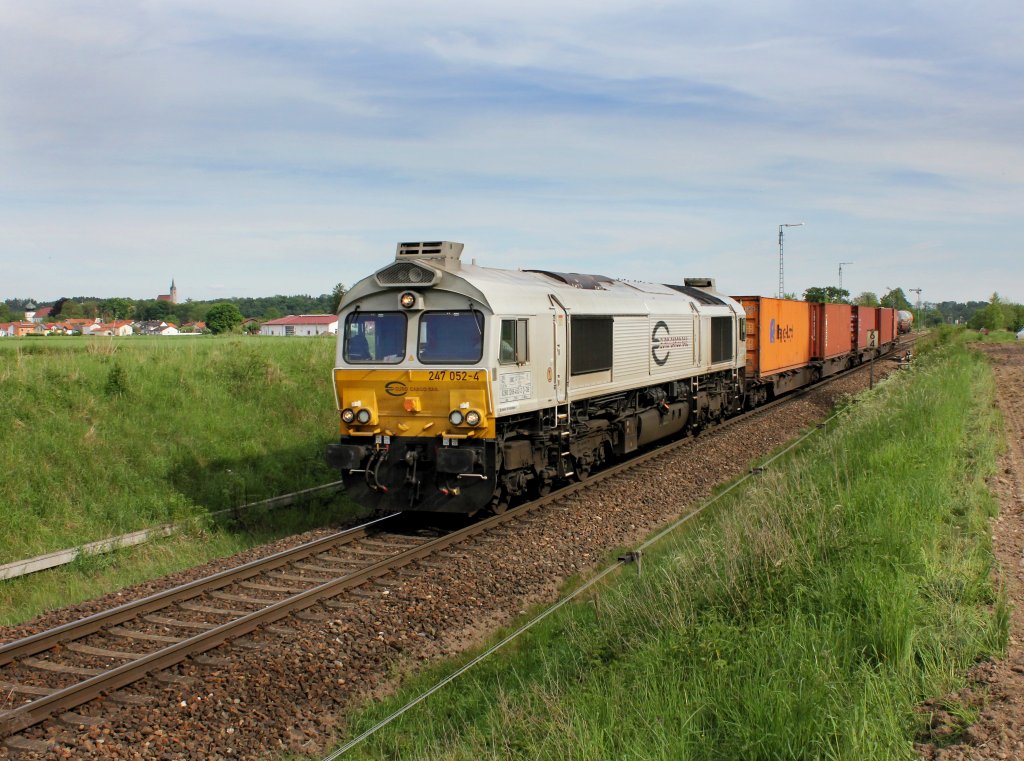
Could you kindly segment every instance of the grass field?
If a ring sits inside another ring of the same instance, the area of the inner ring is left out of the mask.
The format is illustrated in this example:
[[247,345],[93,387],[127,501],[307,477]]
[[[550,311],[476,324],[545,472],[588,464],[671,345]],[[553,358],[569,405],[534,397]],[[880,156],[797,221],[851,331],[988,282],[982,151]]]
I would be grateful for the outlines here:
[[[0,583],[0,619],[9,622],[46,607],[111,589],[122,583],[229,552],[309,524],[300,511],[284,511],[248,528],[215,525],[204,518],[211,512],[335,480],[338,476],[323,463],[323,452],[337,428],[331,378],[335,342],[320,338],[263,338],[239,337],[187,338],[53,338],[0,340],[0,515],[0,564],[166,522],[196,517],[193,533],[157,547],[119,552],[110,558],[84,560],[65,571]],[[353,510],[342,497],[330,511],[319,510],[314,519],[323,524]]]
[[[598,604],[571,604],[353,750],[346,758],[740,759],[844,759],[913,758],[912,740],[927,722],[914,707],[955,687],[972,661],[1004,649],[1008,627],[1006,604],[989,576],[993,566],[987,522],[997,509],[984,481],[993,471],[1001,441],[991,376],[982,358],[964,348],[961,334],[940,332],[935,350],[921,352],[914,368],[876,387],[831,425],[755,480],[734,491],[690,529],[660,544],[645,560],[642,577],[626,570],[600,588]],[[352,715],[345,736],[354,736],[455,669],[458,663],[440,666],[411,680],[397,696]]]

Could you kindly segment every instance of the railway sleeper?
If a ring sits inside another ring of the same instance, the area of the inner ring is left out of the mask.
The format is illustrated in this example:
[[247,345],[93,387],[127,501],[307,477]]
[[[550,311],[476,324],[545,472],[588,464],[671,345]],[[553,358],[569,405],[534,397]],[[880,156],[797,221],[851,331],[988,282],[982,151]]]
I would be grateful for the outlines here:
[[141,707],[150,705],[157,699],[153,696],[147,695],[142,695],[135,693],[129,693],[121,691],[115,691],[109,695],[108,699],[117,704],[122,705],[136,707]]
[[68,642],[63,646],[68,650],[86,655],[124,660],[136,660],[145,656],[139,653],[114,650],[92,646],[77,642]]
[[279,594],[294,595],[304,590],[294,587],[284,587],[256,582],[241,581],[236,584],[242,588]]
[[333,581],[335,577],[308,576],[304,575],[292,574],[284,572],[268,572],[267,575],[273,578],[281,579],[287,581],[295,581],[315,584],[319,585]]
[[183,641],[184,637],[176,637],[145,632],[138,631],[118,626],[108,628],[107,632],[111,635],[136,640],[149,641],[166,644],[177,644]]
[[344,565],[350,566],[347,568],[335,566],[331,567],[305,563],[297,563],[293,564],[294,568],[301,570],[308,570],[314,572],[332,574],[332,578],[337,578],[338,575],[344,575],[352,570],[357,569],[350,561]]
[[163,616],[150,614],[142,617],[145,621],[161,625],[177,628],[203,630],[207,630],[215,628],[216,624],[200,622],[183,621]]
[[194,677],[175,673],[164,670],[162,671],[156,671],[152,673],[152,677],[157,681],[167,684],[190,687],[196,684],[198,680]]
[[18,735],[14,735],[5,739],[3,745],[7,749],[9,753],[16,757],[25,754],[34,754],[47,753],[54,749],[55,745],[51,742],[29,738]]
[[257,598],[241,595],[234,594],[218,590],[210,592],[210,595],[218,599],[235,602],[240,602],[261,607],[267,607],[279,601],[278,599],[266,598]]
[[62,662],[49,661],[33,657],[28,657],[20,659],[19,663],[28,667],[49,672],[67,674],[73,674],[81,676],[93,676],[104,673],[104,669],[76,666]]
[[213,656],[205,654],[200,654],[192,657],[192,661],[198,665],[214,668],[227,668],[234,662],[232,659],[225,657]]
[[4,681],[0,683],[0,693],[17,694],[39,697],[44,697],[59,691],[55,689],[22,684],[14,682],[6,682]]
[[74,729],[83,729],[103,726],[109,722],[101,717],[85,715],[70,711],[61,714],[56,718],[59,722]]
[[309,609],[298,611],[292,615],[301,620],[313,622],[326,622],[333,619],[333,617],[326,613],[318,613]]
[[355,607],[354,603],[350,601],[339,600],[335,598],[330,598],[326,599],[320,600],[320,604],[321,604],[328,608],[338,610],[346,610]]
[[181,608],[192,611],[197,612],[238,618],[247,615],[248,611],[244,611],[235,609],[219,608],[209,606],[196,603],[183,602],[178,604]]

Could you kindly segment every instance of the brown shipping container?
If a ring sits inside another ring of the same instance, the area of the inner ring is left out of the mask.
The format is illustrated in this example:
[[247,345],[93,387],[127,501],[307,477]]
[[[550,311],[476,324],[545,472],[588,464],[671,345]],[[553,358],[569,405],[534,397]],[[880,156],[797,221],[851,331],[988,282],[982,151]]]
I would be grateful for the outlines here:
[[877,308],[860,306],[854,308],[857,328],[856,331],[856,349],[862,349],[868,348],[868,333],[877,329]]
[[877,318],[880,343],[884,344],[893,341],[896,334],[896,310],[891,308],[877,308],[878,314]]
[[733,297],[743,305],[747,320],[747,372],[754,377],[761,377],[807,365],[811,357],[811,303],[756,296]]
[[813,359],[827,359],[846,354],[852,350],[853,338],[852,306],[845,304],[817,303],[811,304],[812,314],[812,323],[811,330],[812,346],[811,353]]

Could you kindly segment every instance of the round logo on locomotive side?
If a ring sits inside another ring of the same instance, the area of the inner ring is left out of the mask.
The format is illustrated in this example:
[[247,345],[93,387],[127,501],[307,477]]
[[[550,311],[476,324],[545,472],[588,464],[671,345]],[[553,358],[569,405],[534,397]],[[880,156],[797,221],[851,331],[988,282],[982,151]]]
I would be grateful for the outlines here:
[[405,383],[398,381],[390,381],[384,387],[387,394],[394,396],[403,396],[407,393],[408,389],[407,385]]
[[658,356],[662,348],[662,343],[661,332],[666,336],[671,335],[668,326],[665,321],[658,321],[653,329],[651,338],[652,346],[652,358],[657,365],[661,366],[666,364],[669,357],[670,351],[665,349],[663,355]]

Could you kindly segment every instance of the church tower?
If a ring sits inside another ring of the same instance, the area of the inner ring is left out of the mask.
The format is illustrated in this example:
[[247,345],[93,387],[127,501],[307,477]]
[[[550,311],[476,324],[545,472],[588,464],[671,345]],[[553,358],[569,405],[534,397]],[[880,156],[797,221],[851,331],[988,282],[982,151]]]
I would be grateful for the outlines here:
[[170,301],[173,305],[178,303],[177,292],[176,286],[173,277],[169,293],[170,297]]

